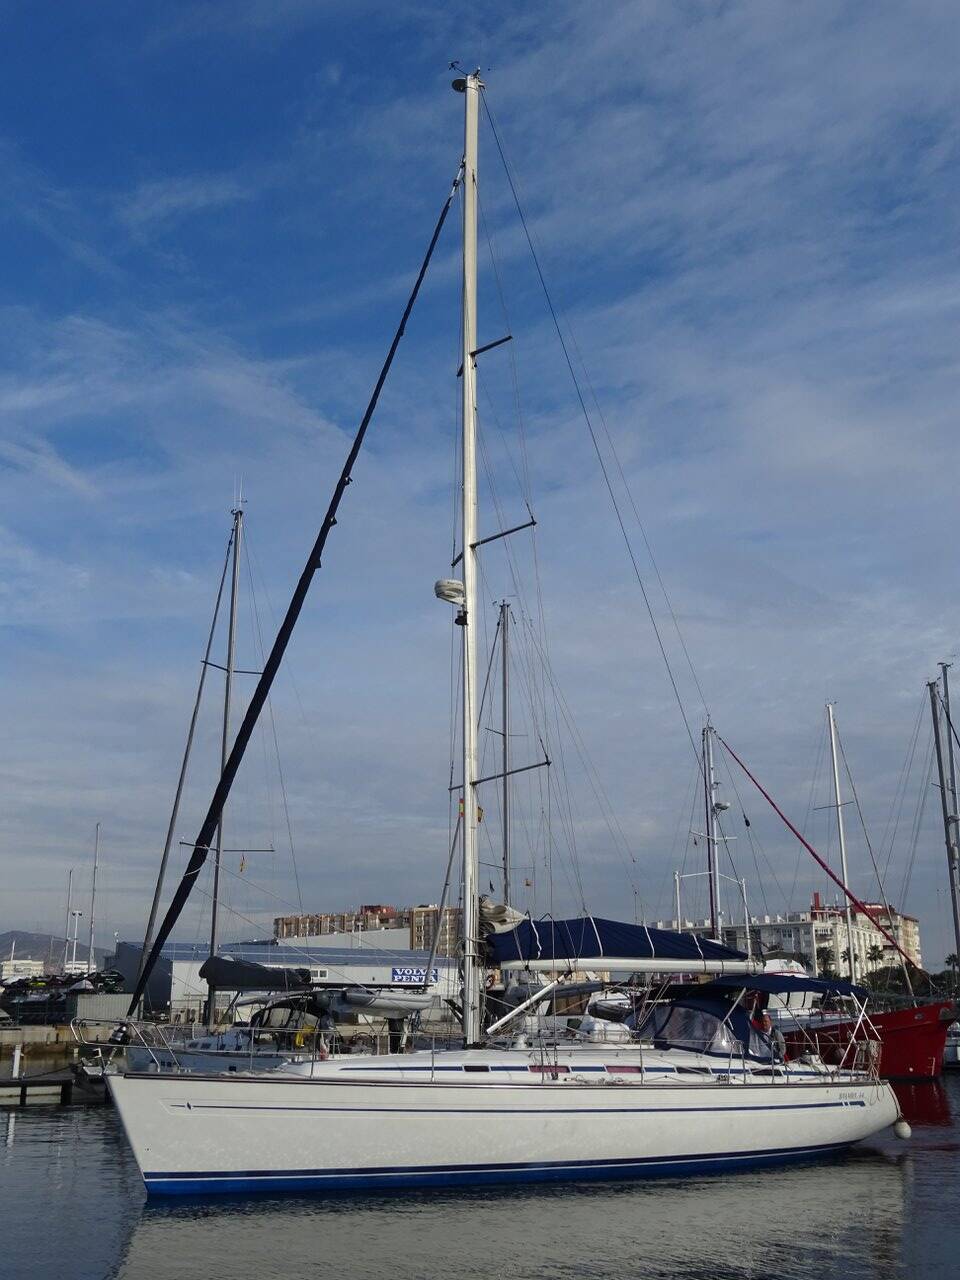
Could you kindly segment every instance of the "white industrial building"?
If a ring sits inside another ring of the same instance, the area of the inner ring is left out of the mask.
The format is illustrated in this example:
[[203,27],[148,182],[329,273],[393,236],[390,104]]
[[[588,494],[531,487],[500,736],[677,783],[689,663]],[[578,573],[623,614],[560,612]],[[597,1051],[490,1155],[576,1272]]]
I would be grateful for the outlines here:
[[356,951],[363,950],[410,951],[410,930],[409,926],[369,929],[357,929],[349,931],[309,934],[284,937],[278,940],[282,946],[300,951],[309,950],[331,950]]
[[[346,949],[327,946],[305,948],[272,942],[244,942],[220,945],[218,956],[277,968],[308,970],[312,983],[333,987],[346,985],[409,988],[424,984],[429,953],[401,948],[376,947],[366,944]],[[207,983],[198,975],[210,952],[204,944],[172,942],[164,946],[145,993],[145,1013],[168,1013],[172,1021],[200,1021],[207,994]],[[449,998],[459,998],[459,980],[456,962],[448,957],[435,957],[427,987],[435,996],[435,1008],[430,1020],[434,1020],[448,1009],[444,1002]],[[130,990],[135,982],[142,950],[138,944],[120,943],[110,965],[123,973]],[[236,993],[218,991],[218,1008],[225,1008]]]

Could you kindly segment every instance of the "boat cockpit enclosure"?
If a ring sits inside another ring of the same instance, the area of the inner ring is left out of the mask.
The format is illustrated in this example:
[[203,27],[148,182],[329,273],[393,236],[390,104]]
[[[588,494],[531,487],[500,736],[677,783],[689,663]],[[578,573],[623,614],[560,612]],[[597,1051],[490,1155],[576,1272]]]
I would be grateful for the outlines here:
[[682,1049],[724,1058],[745,1056],[760,1061],[769,1061],[772,1055],[771,1044],[768,1038],[752,1026],[747,1010],[739,1001],[732,1002],[721,998],[689,995],[664,1003],[657,1003],[640,1015],[629,1014],[625,1024],[635,1031],[636,1037],[663,1049]]

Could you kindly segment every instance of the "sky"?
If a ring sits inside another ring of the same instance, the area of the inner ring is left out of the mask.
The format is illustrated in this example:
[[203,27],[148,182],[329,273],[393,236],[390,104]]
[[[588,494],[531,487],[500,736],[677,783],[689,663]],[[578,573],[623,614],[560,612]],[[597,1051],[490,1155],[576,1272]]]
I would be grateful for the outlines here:
[[[44,7],[7,0],[0,98],[0,876],[0,927],[62,931],[71,866],[86,924],[94,825],[103,824],[97,942],[143,933],[235,499],[242,484],[249,553],[242,572],[238,664],[253,670],[297,579],[460,158],[463,99],[450,91],[450,62],[478,66],[695,742],[705,714],[831,862],[836,857],[823,748],[824,703],[834,701],[849,770],[890,899],[921,917],[925,958],[936,968],[953,948],[938,797],[930,782],[926,683],[957,651],[955,414],[958,397],[958,36],[955,5],[738,3],[384,4],[289,0]],[[522,908],[656,918],[671,912],[673,871],[703,868],[694,754],[486,121],[481,135],[481,337],[515,339],[481,363],[482,524],[492,531],[536,516],[537,528],[484,552],[484,655],[503,595],[516,612],[514,759],[532,762],[541,736],[554,764],[516,783],[516,856]],[[450,219],[256,743],[226,815],[226,895],[228,936],[264,936],[275,913],[437,900],[449,845],[453,625],[432,584],[450,571],[457,418],[459,253],[456,212]],[[722,764],[730,859],[755,911],[801,910],[826,881],[745,780]],[[217,778],[220,674],[212,668],[171,862],[181,869]],[[875,899],[876,883],[855,806],[845,803],[852,887]],[[205,936],[209,886],[202,883],[178,936]],[[498,859],[498,798],[487,793],[482,857]],[[703,880],[688,880],[684,911],[703,910]],[[497,726],[492,705],[482,734],[489,764]]]

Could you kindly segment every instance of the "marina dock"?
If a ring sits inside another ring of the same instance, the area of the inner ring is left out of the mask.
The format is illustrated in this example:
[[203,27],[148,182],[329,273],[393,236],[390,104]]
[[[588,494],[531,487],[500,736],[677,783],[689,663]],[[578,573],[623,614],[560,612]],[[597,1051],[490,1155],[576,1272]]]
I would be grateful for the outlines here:
[[79,1085],[70,1071],[0,1079],[0,1109],[40,1104],[53,1105],[86,1104],[100,1105],[106,1101],[106,1091],[96,1091]]
[[[77,1078],[74,1068],[80,1059],[79,1050],[68,1028],[54,1027],[5,1028],[0,1046],[0,1109],[39,1105],[102,1104],[106,1099],[106,1091],[102,1086],[88,1084]],[[22,1038],[14,1040],[15,1034]]]

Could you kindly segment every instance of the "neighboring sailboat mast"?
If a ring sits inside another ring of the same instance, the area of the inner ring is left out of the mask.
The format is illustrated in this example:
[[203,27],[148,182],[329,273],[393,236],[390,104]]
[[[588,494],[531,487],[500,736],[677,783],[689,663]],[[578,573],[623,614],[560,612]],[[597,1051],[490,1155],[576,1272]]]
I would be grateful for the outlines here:
[[232,527],[228,541],[211,622],[208,634],[186,741],[160,862],[157,879],[147,924],[138,969],[138,979],[144,968],[153,942],[155,926],[169,857],[175,834],[197,724],[205,686],[206,676],[210,666],[210,657],[220,611],[223,591],[231,558],[233,535]]
[[[957,835],[960,822],[957,812],[954,772],[951,766],[949,780],[946,773],[942,745],[938,682],[932,680],[928,685],[930,697],[942,814],[948,863],[948,875],[956,951],[960,955],[960,854]],[[953,732],[949,707],[949,691],[946,668],[946,664],[941,664],[944,689],[943,701],[947,717],[947,730],[948,740]]]
[[479,912],[478,817],[475,784],[477,775],[477,583],[476,368],[477,328],[477,174],[480,71],[454,81],[454,88],[465,95],[465,116],[463,175],[462,389],[462,530],[463,606],[461,618],[463,633],[463,700],[462,713],[463,769],[462,875],[464,964],[462,1026],[467,1045],[479,1042],[481,1031],[482,964],[479,952]]
[[[833,705],[829,702],[826,707],[827,712],[830,742],[837,827],[841,865],[841,875],[844,886],[849,885],[845,838],[840,790],[836,734]],[[845,919],[847,940],[848,970],[851,982],[856,981],[855,968],[855,956],[851,905],[849,898],[845,898]]]
[[[230,750],[230,723],[233,679],[235,662],[236,625],[243,518],[242,506],[239,502],[233,512],[231,591],[230,595],[221,746],[221,775],[225,769]],[[223,844],[223,810],[221,810],[217,827],[213,876],[211,915],[210,958],[217,957],[220,873]],[[216,990],[211,985],[208,990],[206,1017],[207,1023],[211,1030],[216,1020],[215,1000]]]
[[[702,765],[704,788],[710,919],[712,937],[718,942],[722,941],[720,898],[720,886],[718,848],[719,844],[717,786],[714,767],[713,746],[714,729],[708,721],[702,732]],[[680,928],[678,905],[678,929]]]
[[502,677],[501,700],[502,764],[502,805],[503,841],[502,853],[503,863],[503,890],[504,902],[507,906],[511,905],[509,811],[509,736],[510,715],[509,698],[509,603],[503,599],[500,609],[501,673]]
[[63,970],[66,971],[68,962],[69,952],[69,939],[72,914],[72,893],[73,867],[68,872],[68,885],[67,904],[64,945],[63,958]]
[[89,928],[89,939],[88,972],[93,972],[97,969],[94,948],[95,910],[101,824],[97,821],[95,831],[95,845],[92,878],[91,901]]

